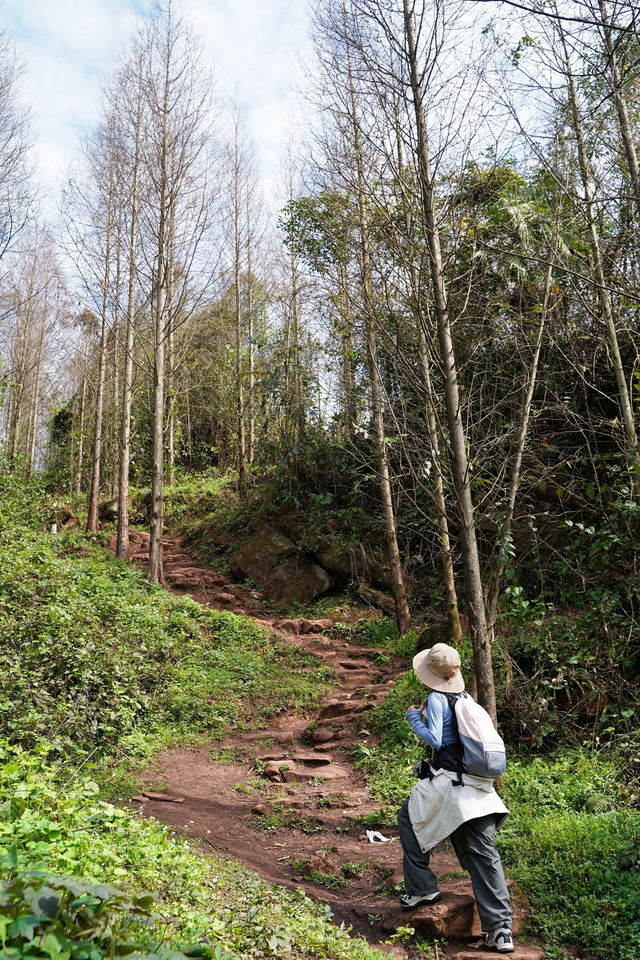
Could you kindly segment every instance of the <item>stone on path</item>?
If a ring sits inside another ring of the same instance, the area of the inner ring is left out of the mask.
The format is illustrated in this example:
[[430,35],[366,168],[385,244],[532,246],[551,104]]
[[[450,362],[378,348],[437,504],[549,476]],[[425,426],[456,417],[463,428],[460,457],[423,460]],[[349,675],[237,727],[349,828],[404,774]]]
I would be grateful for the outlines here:
[[310,765],[304,762],[299,762],[282,758],[268,761],[265,766],[265,775],[274,780],[283,781],[287,783],[308,781],[318,779],[325,781],[346,778],[350,775],[346,768],[332,762],[314,763]]
[[365,711],[370,705],[361,700],[334,700],[328,702],[321,709],[318,716],[319,720],[358,714]]
[[321,634],[333,627],[333,621],[330,619],[323,619],[315,620],[303,619],[300,623],[300,633],[305,634]]
[[455,938],[465,938],[470,936],[474,917],[475,902],[473,896],[453,894],[442,890],[442,897],[436,903],[422,906],[410,911],[405,911],[398,905],[383,911],[381,926],[384,931],[393,932],[400,926],[411,925],[419,936]]
[[[471,945],[462,948],[455,953],[455,960],[483,960],[490,957],[495,958],[500,955],[496,951],[485,948],[483,943],[476,945]],[[546,952],[536,945],[514,943],[515,948],[514,952],[502,955],[513,960],[544,960]]]
[[185,801],[183,797],[177,796],[172,796],[163,793],[143,791],[143,796],[149,800],[173,803],[184,803]]
[[300,631],[300,620],[296,619],[285,619],[280,621],[276,622],[275,626],[282,631],[296,635],[299,635]]
[[315,743],[322,744],[334,739],[334,732],[327,728],[317,727],[311,733],[311,740]]

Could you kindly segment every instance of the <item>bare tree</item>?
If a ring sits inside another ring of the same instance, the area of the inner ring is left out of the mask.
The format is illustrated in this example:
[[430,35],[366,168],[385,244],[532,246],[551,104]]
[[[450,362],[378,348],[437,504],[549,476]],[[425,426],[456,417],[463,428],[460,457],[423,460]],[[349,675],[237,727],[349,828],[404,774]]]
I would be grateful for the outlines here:
[[111,253],[115,198],[115,156],[114,123],[112,119],[100,133],[94,145],[93,158],[96,180],[104,191],[103,199],[106,209],[106,218],[103,225],[105,245],[102,284],[102,307],[100,317],[100,338],[95,410],[92,468],[90,484],[86,530],[95,532],[98,528],[98,515],[101,474],[103,416],[107,355],[107,345],[109,330],[109,289],[111,265]]
[[16,55],[14,44],[7,31],[0,31],[0,261],[28,220],[33,194],[30,180],[31,170],[29,156],[32,145],[29,114],[18,100],[17,81],[21,71]]
[[[150,268],[154,323],[153,346],[153,438],[149,581],[162,580],[162,550],[166,385],[165,361],[168,337],[176,330],[176,318],[179,313],[183,321],[190,313],[184,306],[192,292],[189,287],[198,267],[198,256],[202,257],[213,212],[211,175],[212,109],[210,78],[202,63],[202,52],[186,27],[175,15],[173,0],[168,0],[166,6],[157,8],[146,34],[143,85],[142,89],[148,124],[143,145],[142,160],[146,182],[145,200],[141,213],[144,218],[145,258]],[[210,255],[205,268],[210,276],[216,260]]]
[[142,121],[142,53],[138,50],[120,73],[119,84],[129,95],[126,100],[132,108],[132,115],[128,118],[130,123],[129,137],[130,147],[130,195],[128,265],[128,286],[126,316],[126,338],[124,348],[124,359],[119,458],[118,513],[116,540],[116,555],[125,561],[128,556],[129,526],[129,483],[134,344],[136,310],[137,250],[138,228],[140,145]]

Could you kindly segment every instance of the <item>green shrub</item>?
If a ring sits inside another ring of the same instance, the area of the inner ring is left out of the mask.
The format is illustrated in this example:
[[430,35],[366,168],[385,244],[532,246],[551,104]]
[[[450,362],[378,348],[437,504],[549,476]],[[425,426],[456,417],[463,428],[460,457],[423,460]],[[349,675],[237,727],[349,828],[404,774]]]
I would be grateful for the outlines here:
[[635,810],[624,807],[629,790],[613,764],[593,757],[573,755],[545,761],[514,762],[508,767],[505,784],[511,815],[499,835],[499,845],[511,873],[531,898],[533,908],[531,926],[533,931],[552,944],[579,944],[581,948],[592,951],[604,960],[634,960],[640,953],[640,870],[628,851],[640,835],[640,817]]
[[189,598],[176,598],[158,586],[150,586],[139,572],[118,561],[82,534],[65,534],[54,538],[22,529],[0,552],[0,635],[6,639],[0,648],[0,734],[29,747],[44,738],[60,756],[94,754],[94,760],[116,749],[141,726],[148,730],[161,725],[192,734],[206,732],[219,737],[251,702],[254,721],[288,707],[303,707],[314,701],[331,676],[325,668],[307,671],[313,659],[299,656],[289,647],[273,641],[268,632],[246,619],[205,609]]

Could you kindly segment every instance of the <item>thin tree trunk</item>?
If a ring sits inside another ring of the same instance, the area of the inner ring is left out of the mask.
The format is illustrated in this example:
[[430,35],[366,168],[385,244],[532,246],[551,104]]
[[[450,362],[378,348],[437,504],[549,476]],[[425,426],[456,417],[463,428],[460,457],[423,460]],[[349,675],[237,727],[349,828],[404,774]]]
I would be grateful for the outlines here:
[[47,295],[45,294],[41,322],[39,332],[39,338],[37,351],[36,370],[36,375],[32,400],[32,406],[29,430],[29,446],[28,469],[28,476],[32,478],[34,471],[35,463],[37,425],[37,415],[40,397],[41,375],[44,345],[44,337],[47,307]]
[[[434,499],[436,504],[440,560],[449,639],[452,644],[459,644],[463,638],[457,598],[445,493],[441,461],[440,444],[431,374],[431,364],[424,326],[425,318],[422,310],[420,284],[417,269],[412,255],[409,266],[413,311],[417,337],[418,355],[424,384],[427,430],[434,485]],[[404,189],[404,167],[398,102],[394,90],[394,114],[398,160],[398,173],[404,196],[406,235],[411,238],[414,232],[410,204]]]
[[489,628],[493,634],[501,585],[505,569],[505,550],[511,538],[511,534],[516,497],[520,479],[522,462],[529,425],[532,402],[537,380],[537,374],[549,304],[553,265],[550,261],[546,274],[542,310],[528,382],[523,404],[505,515],[501,527],[497,548],[497,561],[489,584],[487,606]]
[[118,496],[118,515],[116,539],[116,556],[123,560],[128,560],[129,532],[129,487],[133,360],[135,312],[136,260],[138,218],[138,178],[141,116],[142,103],[141,96],[141,68],[140,67],[138,93],[131,195],[131,219],[129,243],[129,260],[126,337],[123,378]]
[[163,580],[162,538],[163,534],[163,490],[164,444],[165,380],[165,324],[167,285],[167,237],[168,165],[169,161],[168,140],[169,98],[171,61],[172,23],[169,7],[167,27],[167,48],[162,109],[162,136],[160,166],[160,187],[158,233],[157,284],[154,336],[153,444],[149,563],[148,578],[151,583]]
[[372,412],[377,458],[377,468],[384,524],[386,550],[390,569],[397,624],[400,635],[406,634],[411,628],[411,618],[405,588],[402,567],[397,539],[395,515],[392,498],[383,412],[381,383],[374,320],[374,304],[368,223],[365,202],[365,185],[356,99],[351,62],[350,44],[345,5],[343,3],[343,20],[349,78],[352,120],[357,177],[360,256],[363,290],[367,361],[371,383]]
[[584,203],[598,295],[606,327],[607,336],[618,390],[619,401],[627,444],[634,458],[636,466],[640,465],[640,455],[632,406],[625,376],[618,340],[612,304],[606,282],[603,260],[597,228],[595,211],[592,192],[592,175],[585,142],[576,89],[565,36],[562,24],[558,20],[557,27],[561,39],[564,57],[567,86],[575,134],[577,139],[578,155],[584,194]]
[[355,402],[355,380],[353,364],[353,347],[351,333],[350,301],[348,287],[348,277],[346,268],[342,263],[339,267],[339,292],[343,329],[341,333],[342,359],[342,414],[345,433],[345,438],[350,442],[353,438],[356,417]]
[[449,637],[452,644],[458,644],[462,639],[462,633],[455,582],[445,494],[441,463],[440,444],[431,377],[430,359],[422,325],[423,319],[419,310],[416,319],[417,338],[419,359],[425,388],[425,399],[430,458],[433,471],[434,487],[434,496],[437,514],[440,562],[441,567]]
[[118,462],[117,430],[116,425],[118,417],[118,390],[119,370],[120,308],[121,260],[121,226],[119,222],[116,231],[116,266],[113,329],[113,345],[111,395],[111,413],[109,417],[109,475],[110,497],[116,496],[117,492]]
[[479,701],[496,721],[496,709],[490,641],[487,629],[485,609],[466,447],[466,439],[461,412],[457,368],[447,300],[447,295],[435,206],[434,189],[427,140],[422,88],[419,81],[414,27],[409,0],[403,0],[404,21],[410,72],[410,79],[418,140],[418,172],[430,264],[431,276],[444,381],[445,404],[452,454],[452,472],[460,520],[460,540],[474,656],[475,674]]
[[82,486],[82,472],[84,452],[84,432],[87,379],[88,353],[88,330],[85,334],[84,355],[81,392],[79,432],[75,492],[78,496],[81,492]]
[[168,328],[167,335],[167,393],[168,397],[167,412],[167,444],[168,466],[168,484],[171,486],[175,485],[175,402],[176,402],[174,377],[175,373],[174,365],[175,361],[174,305],[175,289],[173,237],[174,225],[172,220],[170,233],[169,250],[168,302],[167,319]]
[[623,83],[622,77],[616,54],[616,49],[612,36],[611,27],[609,21],[606,0],[598,0],[601,14],[604,42],[607,53],[612,80],[612,91],[618,117],[619,125],[634,195],[635,204],[640,219],[640,168],[626,101],[622,91]]
[[249,204],[247,196],[247,327],[248,349],[248,435],[247,458],[249,466],[253,463],[255,452],[255,371],[254,338],[253,292],[251,230]]
[[234,287],[236,331],[236,377],[237,383],[236,390],[237,412],[238,446],[238,490],[240,499],[244,499],[246,492],[246,434],[244,402],[242,324],[240,273],[240,176],[239,131],[236,123],[235,141],[234,168]]
[[95,417],[95,426],[93,448],[92,470],[88,506],[88,511],[86,527],[87,532],[98,531],[98,506],[100,486],[102,439],[102,427],[105,384],[108,326],[109,283],[110,269],[113,192],[113,172],[111,168],[110,175],[106,228],[105,266],[103,280],[103,298],[101,320],[101,332]]
[[298,272],[295,253],[292,247],[290,257],[292,292],[292,326],[293,348],[293,370],[294,442],[297,447],[304,435],[305,423],[305,405],[303,397],[300,340],[299,306],[298,297]]

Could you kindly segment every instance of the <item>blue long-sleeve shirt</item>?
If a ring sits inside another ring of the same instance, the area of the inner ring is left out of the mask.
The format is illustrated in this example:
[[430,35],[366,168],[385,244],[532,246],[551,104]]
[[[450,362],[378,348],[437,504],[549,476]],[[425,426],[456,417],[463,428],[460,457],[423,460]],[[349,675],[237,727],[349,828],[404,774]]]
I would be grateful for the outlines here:
[[427,703],[427,722],[425,723],[422,711],[416,710],[407,711],[407,718],[414,732],[431,746],[434,751],[440,749],[443,744],[454,744],[459,742],[454,716],[445,694],[438,692],[432,692],[428,698]]

